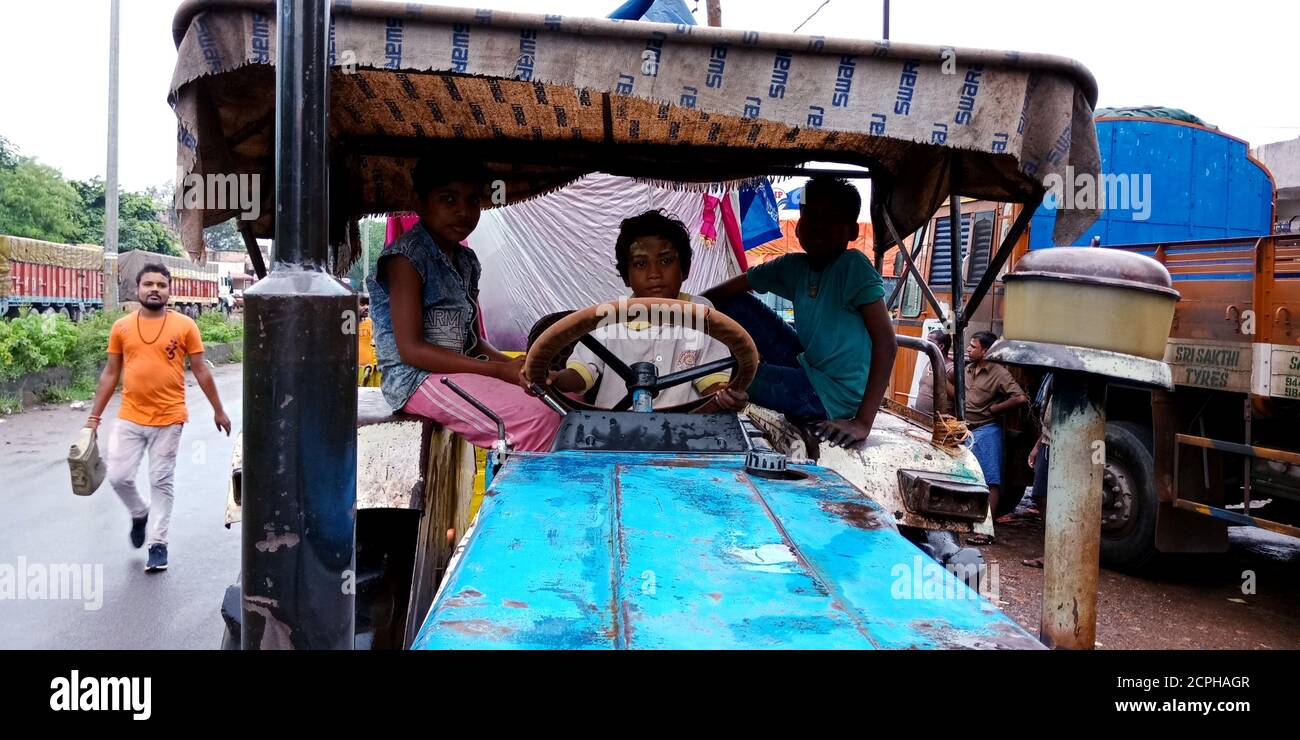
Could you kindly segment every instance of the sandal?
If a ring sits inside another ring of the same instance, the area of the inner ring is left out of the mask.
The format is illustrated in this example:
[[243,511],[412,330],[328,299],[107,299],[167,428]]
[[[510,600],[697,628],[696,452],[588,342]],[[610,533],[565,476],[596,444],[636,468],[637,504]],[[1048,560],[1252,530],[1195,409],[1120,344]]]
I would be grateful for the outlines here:
[[995,544],[995,536],[978,533],[974,533],[966,538],[966,544],[973,546],[985,546]]
[[1031,558],[1022,560],[1021,563],[1024,566],[1037,569],[1044,569],[1043,558]]

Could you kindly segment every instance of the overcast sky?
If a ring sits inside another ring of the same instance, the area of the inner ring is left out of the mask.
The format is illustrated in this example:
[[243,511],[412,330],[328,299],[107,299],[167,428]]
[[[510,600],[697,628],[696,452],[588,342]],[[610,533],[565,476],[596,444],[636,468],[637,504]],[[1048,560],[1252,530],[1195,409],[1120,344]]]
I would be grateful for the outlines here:
[[[1091,0],[1081,3],[1034,0],[892,0],[891,36],[896,41],[1054,53],[1081,60],[1099,80],[1100,106],[1156,104],[1184,108],[1255,146],[1300,136],[1300,95],[1296,49],[1300,32],[1300,3],[1295,0],[1237,0],[1233,2],[1190,0]],[[0,133],[24,152],[78,180],[105,174],[109,0],[0,0]],[[169,30],[177,0],[122,0],[120,176],[123,188],[135,190],[175,179],[175,118],[165,99],[176,55]],[[789,32],[822,4],[822,0],[722,0],[724,27]],[[830,0],[800,33],[868,39],[881,37],[881,0]],[[622,0],[449,0],[439,4],[573,15],[607,16]],[[704,1],[685,0],[704,24]]]

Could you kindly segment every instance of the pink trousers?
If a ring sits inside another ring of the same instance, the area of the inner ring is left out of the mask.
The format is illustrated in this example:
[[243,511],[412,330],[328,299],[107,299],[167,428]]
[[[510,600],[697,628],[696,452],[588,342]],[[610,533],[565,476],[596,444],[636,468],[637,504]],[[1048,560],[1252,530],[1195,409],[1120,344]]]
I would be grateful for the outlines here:
[[[529,395],[520,386],[482,375],[462,373],[445,376],[499,416],[505,424],[507,439],[514,451],[546,451],[550,449],[562,417],[537,398]],[[497,438],[495,423],[441,382],[443,375],[435,374],[427,377],[403,408],[405,412],[429,418],[459,434],[476,447],[490,448]]]

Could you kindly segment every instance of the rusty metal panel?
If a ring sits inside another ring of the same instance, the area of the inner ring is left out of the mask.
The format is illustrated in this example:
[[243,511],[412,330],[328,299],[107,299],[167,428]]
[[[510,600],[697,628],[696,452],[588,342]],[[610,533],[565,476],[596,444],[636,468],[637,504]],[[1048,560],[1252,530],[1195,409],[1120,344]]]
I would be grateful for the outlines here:
[[1300,236],[1275,236],[1261,238],[1257,252],[1255,301],[1259,311],[1257,341],[1293,347],[1300,343]]
[[1230,525],[1257,527],[1291,537],[1300,537],[1300,527],[1272,521],[1195,502],[1180,499],[1172,503],[1178,509],[1192,512],[1226,522]]
[[816,466],[795,464],[790,480],[751,477],[743,471],[744,455],[691,456],[655,453],[560,453],[515,455],[494,482],[413,646],[417,648],[850,648],[1041,647],[1034,638],[899,535],[889,514],[829,470]]

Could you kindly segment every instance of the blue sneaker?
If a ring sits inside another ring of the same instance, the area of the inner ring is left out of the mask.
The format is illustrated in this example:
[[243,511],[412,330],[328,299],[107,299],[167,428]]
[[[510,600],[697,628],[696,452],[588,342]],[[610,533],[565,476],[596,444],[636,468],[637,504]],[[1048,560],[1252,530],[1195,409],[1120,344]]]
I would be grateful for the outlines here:
[[148,550],[149,554],[148,561],[145,567],[145,572],[156,572],[166,570],[168,565],[167,546],[162,544],[155,544],[149,546]]
[[147,513],[144,517],[136,518],[132,518],[132,525],[130,535],[130,540],[133,548],[139,548],[143,546],[145,539],[148,516]]

